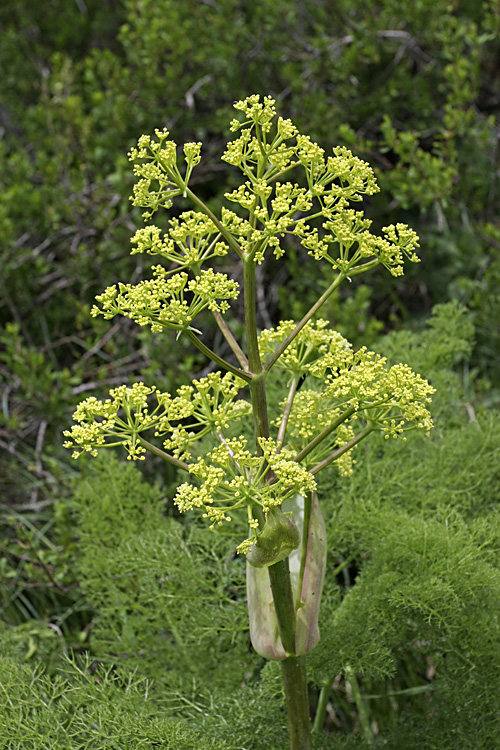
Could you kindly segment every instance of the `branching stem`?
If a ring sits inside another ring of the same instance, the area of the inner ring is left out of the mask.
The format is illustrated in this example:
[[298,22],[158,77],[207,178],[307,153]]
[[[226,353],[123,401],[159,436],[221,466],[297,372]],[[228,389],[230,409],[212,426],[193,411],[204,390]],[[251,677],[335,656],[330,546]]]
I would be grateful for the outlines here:
[[184,191],[186,196],[190,198],[193,203],[206,215],[211,219],[223,236],[229,245],[237,254],[242,259],[244,254],[239,244],[228,230],[202,200],[186,186]]
[[337,277],[301,320],[292,332],[273,353],[264,364],[264,370],[268,372],[290,344],[300,332],[307,323],[315,314],[323,304],[344,279],[346,275],[339,273]]
[[316,437],[295,456],[295,461],[299,462],[313,450],[333,431],[356,411],[354,407],[348,409],[329,425],[322,430]]
[[144,448],[150,452],[158,456],[167,462],[173,465],[186,471],[189,471],[189,466],[184,462],[174,457],[167,453],[148,441],[141,437],[138,437],[137,442]]
[[310,469],[310,473],[314,475],[330,464],[352,448],[369,434],[376,429],[373,425],[369,425],[345,444],[331,453],[330,455],[314,467]]
[[213,311],[213,316],[219,328],[244,371],[249,370],[249,366],[248,359],[242,350],[240,346],[220,312],[216,311]]
[[196,335],[193,330],[188,329],[184,332],[191,342],[206,356],[224,369],[249,382],[252,380],[253,375],[249,372],[236,367],[226,360],[218,355],[200,340]]
[[277,440],[277,446],[278,444],[277,452],[279,453],[284,443],[288,421],[297,389],[300,379],[300,375],[294,376],[290,385],[288,395],[278,433]]

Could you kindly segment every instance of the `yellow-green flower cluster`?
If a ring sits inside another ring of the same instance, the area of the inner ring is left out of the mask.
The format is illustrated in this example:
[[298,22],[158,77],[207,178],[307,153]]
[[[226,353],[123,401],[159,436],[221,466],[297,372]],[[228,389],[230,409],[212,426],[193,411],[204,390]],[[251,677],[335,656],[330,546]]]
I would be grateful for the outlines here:
[[273,187],[264,179],[259,179],[252,184],[249,180],[230,193],[224,195],[229,201],[237,203],[253,214],[261,224],[261,228],[256,229],[248,223],[234,227],[240,245],[245,252],[249,253],[253,252],[253,260],[259,264],[263,261],[266,248],[271,247],[276,258],[282,257],[284,251],[279,242],[279,238],[296,232],[297,221],[296,217],[298,212],[304,212],[310,210],[313,205],[311,196],[306,189],[296,184],[276,182],[273,195]]
[[[311,469],[335,450],[339,451],[336,464],[342,475],[352,474],[352,449],[341,450],[368,425],[370,430],[380,430],[388,437],[401,437],[407,430],[417,428],[428,432],[433,423],[427,407],[434,389],[406,365],[396,365],[388,369],[386,359],[363,348],[355,353],[349,342],[337,332],[329,328],[326,319],[314,322],[310,321],[301,329],[273,366],[289,373],[297,385],[301,377],[308,376],[301,390],[281,402],[282,414],[273,423],[279,429],[286,412],[286,433],[289,444],[299,452],[324,431],[324,437],[303,459],[304,465]],[[297,327],[294,321],[283,321],[277,327],[263,331],[259,338],[259,350],[264,363]]]
[[[402,224],[392,225],[383,228],[384,236],[375,236],[368,230],[372,222],[364,218],[363,212],[344,209],[333,214],[332,218],[322,224],[325,233],[320,235],[317,229],[309,231],[309,227],[297,226],[294,233],[301,237],[302,244],[308,249],[310,255],[317,260],[325,259],[332,267],[347,275],[354,275],[365,268],[380,264],[385,266],[393,276],[403,275],[403,266],[405,257],[412,262],[420,262],[415,250],[419,247],[418,237],[414,231]],[[338,248],[338,252],[332,255],[331,246]]]
[[238,283],[221,273],[215,273],[213,269],[203,270],[193,279],[189,280],[187,273],[179,272],[167,279],[167,272],[163,266],[153,266],[154,278],[140,282],[136,285],[120,283],[116,286],[109,287],[95,299],[101,304],[101,308],[94,306],[91,311],[92,316],[102,315],[107,319],[113,318],[116,314],[121,314],[132,319],[141,326],[150,326],[153,332],[159,332],[166,328],[177,330],[187,330],[197,315],[205,309],[225,313],[229,308],[228,299],[236,299],[238,295]]
[[[406,225],[400,224],[384,228],[382,237],[372,234],[369,229],[371,222],[363,217],[362,212],[350,209],[349,204],[379,191],[372,168],[345,147],[335,147],[329,157],[309,136],[299,133],[292,121],[277,117],[274,98],[253,95],[233,105],[244,119],[231,121],[231,131],[240,133],[228,146],[221,159],[241,169],[245,182],[224,197],[242,207],[248,216],[241,217],[223,208],[221,222],[217,225],[230,246],[233,237],[235,249],[258,264],[262,262],[268,249],[278,258],[284,254],[286,236],[296,236],[315,260],[323,259],[345,276],[351,276],[381,263],[395,276],[401,275],[405,258],[417,262],[418,237]],[[189,194],[187,186],[192,170],[199,162],[201,143],[189,143],[184,145],[185,173],[183,177],[177,165],[177,147],[166,130],[156,130],[157,140],[143,134],[128,156],[135,162],[134,173],[139,179],[134,188],[133,204],[150,209],[143,215],[148,219],[160,207],[170,208],[174,196]],[[227,252],[227,246],[216,232],[214,224],[197,212],[182,214],[178,232],[173,224],[168,237],[161,239],[157,227],[136,234],[137,250],[160,255],[184,268],[189,267],[198,272],[200,263],[208,258]],[[282,177],[293,170],[297,181],[282,182]]]
[[[145,451],[140,438],[148,431],[156,437],[166,437],[162,444],[171,456],[180,460],[189,460],[191,445],[210,432],[215,434],[251,413],[251,405],[237,396],[245,382],[230,373],[223,375],[217,372],[199,380],[194,380],[192,385],[179,388],[174,396],[166,392],[161,392],[154,386],[150,388],[141,383],[136,383],[129,387],[123,386],[110,390],[108,399],[101,401],[92,396],[79,404],[73,416],[76,424],[63,434],[70,439],[63,445],[73,450],[73,457],[77,459],[84,451],[96,456],[99,448],[122,445],[127,451],[129,459],[143,459]],[[147,401],[156,398],[156,406],[150,409]]]
[[[243,112],[247,119],[244,124],[250,123],[260,126],[263,132],[269,132],[272,121],[276,115],[275,104],[275,100],[269,96],[265,96],[262,104],[259,95],[251,95],[244,100],[240,100],[234,103],[234,108],[238,111]],[[236,119],[231,122],[231,130],[234,131],[241,127],[241,123]]]
[[[304,386],[295,396],[287,423],[287,438],[299,450],[323,431],[327,433],[324,440],[304,459],[304,464],[310,468],[323,459],[335,449],[339,449],[340,473],[351,473],[350,459],[340,449],[364,429],[363,424],[371,430],[381,431],[387,437],[401,437],[405,441],[404,433],[412,429],[420,429],[427,433],[432,427],[432,419],[428,407],[435,389],[419,375],[413,372],[409,366],[401,364],[388,367],[386,359],[363,347],[355,353],[342,336],[336,343],[333,338],[330,346],[308,362],[294,358],[291,369],[295,365],[300,373],[309,375]],[[293,325],[287,322],[287,330]],[[280,425],[279,418],[274,424]],[[284,400],[282,408],[287,406]]]
[[161,231],[158,227],[152,225],[139,229],[131,239],[132,244],[136,246],[132,249],[131,254],[144,253],[161,256],[171,263],[175,263],[177,271],[186,268],[190,268],[197,271],[202,263],[214,257],[226,255],[228,251],[228,245],[220,240],[220,235],[214,223],[201,212],[188,211],[182,213],[179,218],[174,218],[169,221],[170,227],[167,235],[162,236]]
[[138,441],[139,433],[152,428],[156,422],[154,414],[150,416],[147,402],[148,396],[157,391],[155,387],[149,388],[140,382],[134,384],[129,388],[122,386],[109,391],[110,398],[100,402],[94,397],[89,397],[79,404],[73,415],[73,419],[77,424],[62,434],[70,439],[64,443],[64,447],[73,449],[72,458],[77,458],[85,451],[96,457],[99,447],[123,445],[128,453],[128,459],[143,459],[145,450]]
[[[384,416],[389,412],[397,417],[427,432],[432,428],[432,421],[427,408],[435,389],[419,375],[413,372],[409,366],[401,364],[394,365],[388,369],[386,359],[364,347],[348,356],[342,366],[329,366],[324,388],[325,397],[345,406],[351,406],[357,410],[361,410],[371,419],[382,425],[381,412]],[[314,369],[318,373],[324,372],[324,362],[319,362]]]
[[353,439],[355,438],[355,432],[352,424],[343,422],[336,430],[335,435],[336,435],[335,444],[338,449],[340,454],[335,463],[337,469],[340,475],[345,477],[353,475],[353,467],[356,462],[353,458],[353,449],[347,451],[342,453],[340,450],[342,448]]
[[142,135],[139,139],[137,148],[132,148],[128,155],[130,161],[134,162],[134,175],[140,178],[134,187],[133,205],[151,209],[143,214],[144,219],[150,218],[156,210],[161,207],[169,209],[172,205],[172,199],[185,192],[187,187],[192,170],[200,162],[201,143],[188,143],[184,145],[184,159],[186,163],[186,170],[183,178],[177,165],[177,147],[174,141],[168,140],[169,132],[165,129],[161,130],[156,129],[157,142],[149,135]]
[[[278,446],[274,440],[259,438],[259,444],[263,455],[252,454],[247,448],[247,440],[241,437],[225,440],[203,458],[198,458],[196,463],[190,465],[189,471],[198,480],[198,484],[184,483],[178,487],[174,502],[182,513],[197,508],[204,508],[204,517],[209,519],[211,528],[231,519],[230,513],[241,507],[248,509],[252,529],[258,525],[251,514],[255,505],[260,506],[265,514],[273,507],[279,506],[287,498],[297,493],[304,494],[314,491],[316,487],[314,477],[305,469],[286,455],[278,452]],[[270,470],[274,476],[273,484],[266,481]]]
[[[238,397],[241,389],[245,386],[245,382],[231,373],[223,374],[218,370],[199,380],[195,379],[190,386],[183,386],[177,390],[178,397],[183,400],[186,410],[185,416],[191,418],[189,422],[181,425],[172,426],[170,418],[166,424],[162,424],[154,434],[159,437],[170,431],[170,437],[164,441],[163,446],[176,457],[186,460],[191,459],[190,448],[194,441],[200,439],[209,433],[217,434],[227,429],[231,423],[235,423],[251,414],[251,404]],[[169,394],[163,394],[161,402],[165,406],[166,401],[171,398]]]
[[[240,131],[239,137],[229,143],[222,159],[242,170],[246,179],[244,183],[224,197],[240,205],[253,220],[236,226],[230,218],[231,231],[246,254],[260,264],[268,247],[279,258],[284,252],[281,240],[294,234],[316,260],[324,259],[346,276],[361,272],[380,263],[396,276],[402,273],[403,260],[419,261],[415,251],[418,246],[418,237],[405,225],[386,227],[382,237],[370,233],[370,220],[365,219],[362,212],[349,209],[349,203],[362,201],[364,195],[371,195],[379,191],[372,168],[345,147],[335,147],[331,156],[325,157],[325,152],[307,136],[299,133],[291,121],[277,118],[273,100],[267,96],[262,103],[257,95],[236,103],[235,108],[244,113],[244,121],[233,120],[230,127],[233,132]],[[282,175],[296,168],[302,173],[301,185],[291,182],[281,183]]]
[[[278,454],[276,442],[271,438],[259,438],[258,442],[268,463],[281,486],[287,490],[282,499],[298,494],[305,495],[316,490],[316,483],[313,477],[307,470],[292,459],[289,451],[282,451]],[[270,486],[275,490],[275,484]]]
[[[316,322],[310,321],[305,325],[285,350],[274,366],[296,375],[301,376],[309,372],[314,363],[328,353],[331,358],[338,356],[340,362],[351,349],[350,343],[338,332],[329,328],[329,322],[319,318]],[[259,337],[259,351],[264,363],[294,330],[297,325],[294,321],[281,321],[277,327],[264,330]]]

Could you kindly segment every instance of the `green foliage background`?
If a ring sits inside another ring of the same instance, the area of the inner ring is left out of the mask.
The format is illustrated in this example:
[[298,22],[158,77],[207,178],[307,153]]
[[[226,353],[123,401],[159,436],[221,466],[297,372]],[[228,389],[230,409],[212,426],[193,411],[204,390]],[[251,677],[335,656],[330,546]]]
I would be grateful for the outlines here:
[[[500,387],[500,281],[498,203],[500,14],[494,2],[463,0],[273,1],[68,0],[5,0],[0,9],[0,374],[1,604],[2,629],[0,748],[138,747],[258,749],[287,747],[278,672],[250,651],[245,609],[244,570],[230,535],[209,535],[190,518],[176,519],[168,502],[176,475],[151,459],[143,473],[113,461],[73,465],[61,450],[61,433],[82,393],[100,396],[112,385],[140,379],[166,390],[202,373],[206,363],[181,340],[159,339],[121,319],[112,325],[88,315],[96,293],[116,280],[135,281],[141,274],[141,256],[129,256],[129,239],[141,220],[128,201],[133,176],[125,154],[141,134],[166,125],[178,141],[203,140],[204,148],[194,187],[215,208],[234,179],[231,168],[219,161],[234,101],[251,93],[273,94],[282,113],[326,148],[343,143],[374,166],[381,189],[366,208],[376,227],[403,220],[420,232],[422,263],[396,282],[381,275],[342,291],[320,313],[357,345],[366,344],[419,370],[438,390],[433,406],[436,427],[429,440],[415,439],[401,447],[372,440],[360,449],[352,479],[331,478],[321,489],[331,549],[319,647],[310,655],[312,705],[326,680],[333,684],[324,732],[316,737],[317,748],[364,748],[351,687],[343,675],[348,665],[353,669],[381,748],[498,747],[499,604]],[[290,246],[285,263],[269,262],[260,275],[260,324],[301,315],[325,287],[299,246]]]

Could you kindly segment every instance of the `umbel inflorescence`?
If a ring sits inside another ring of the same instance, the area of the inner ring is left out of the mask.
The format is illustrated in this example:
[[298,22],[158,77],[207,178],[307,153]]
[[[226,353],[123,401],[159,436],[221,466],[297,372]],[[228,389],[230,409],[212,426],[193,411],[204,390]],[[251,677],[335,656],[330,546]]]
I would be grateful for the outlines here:
[[[313,320],[317,310],[342,281],[382,264],[396,277],[403,273],[403,260],[417,261],[418,236],[404,224],[386,226],[381,237],[370,232],[371,222],[350,205],[378,191],[372,168],[345,148],[337,147],[330,156],[307,136],[300,134],[290,121],[276,116],[274,99],[255,95],[233,105],[242,117],[231,122],[231,130],[239,136],[229,143],[222,159],[242,171],[243,183],[224,197],[234,209],[223,207],[217,218],[189,187],[190,174],[201,158],[201,143],[187,143],[181,153],[166,130],[155,130],[156,139],[143,135],[129,154],[137,179],[132,200],[148,222],[159,209],[169,209],[178,195],[190,200],[194,208],[170,220],[166,233],[150,223],[132,237],[133,252],[154,256],[150,278],[136,284],[120,283],[99,294],[92,314],[111,318],[120,313],[157,333],[170,328],[185,336],[219,366],[219,370],[169,394],[139,383],[113,389],[104,401],[89,397],[76,408],[73,428],[64,433],[75,457],[111,446],[123,446],[132,460],[142,459],[149,450],[186,471],[191,480],[180,485],[174,500],[181,512],[200,508],[212,527],[230,520],[241,508],[252,534],[238,549],[245,553],[262,532],[266,517],[289,496],[314,492],[317,472],[336,463],[341,474],[352,473],[354,447],[372,431],[382,431],[388,437],[407,439],[404,433],[415,428],[428,432],[432,426],[428,405],[434,388],[406,365],[387,366],[386,359],[363,348],[357,351],[323,319]],[[332,280],[326,292],[301,321],[282,321],[275,329],[256,331],[254,269],[270,251],[279,259],[285,252],[290,238],[304,246],[313,262],[321,262]],[[269,429],[257,427],[253,446],[242,436],[234,437],[234,424],[265,408],[254,385],[273,368],[282,368],[288,379],[288,390]],[[240,291],[236,281],[206,265],[212,259],[230,253],[237,255],[244,266],[246,350],[233,337],[224,318]],[[201,313],[213,315],[235,356],[225,361],[203,341]],[[213,446],[201,456],[198,445],[210,434]]]

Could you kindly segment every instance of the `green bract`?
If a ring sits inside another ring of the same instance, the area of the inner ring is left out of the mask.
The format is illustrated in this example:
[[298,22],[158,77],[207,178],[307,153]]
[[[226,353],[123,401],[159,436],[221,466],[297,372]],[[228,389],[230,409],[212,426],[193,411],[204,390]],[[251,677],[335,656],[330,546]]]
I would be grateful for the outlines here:
[[250,565],[259,568],[268,567],[288,557],[290,553],[298,548],[300,543],[300,534],[295,523],[291,517],[285,514],[278,508],[272,508],[267,515],[266,523],[247,553],[247,560]]

